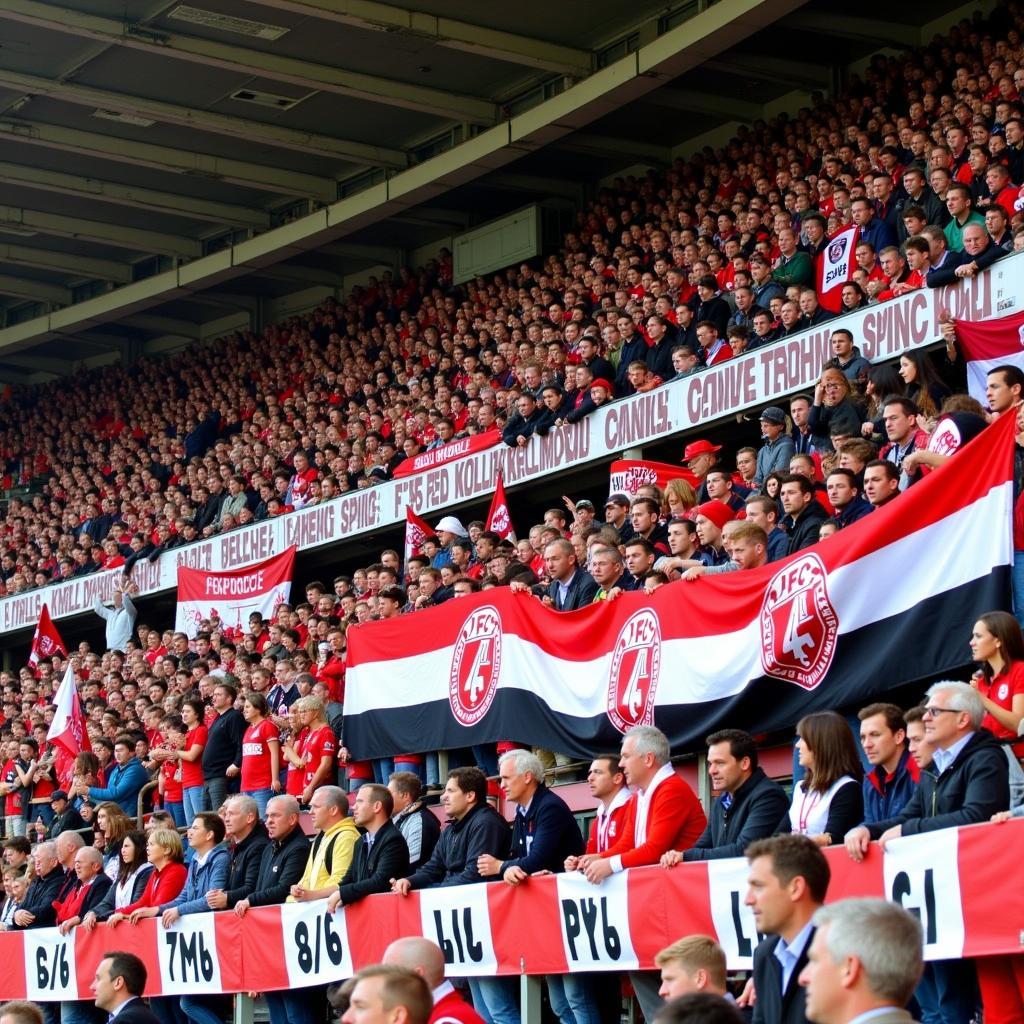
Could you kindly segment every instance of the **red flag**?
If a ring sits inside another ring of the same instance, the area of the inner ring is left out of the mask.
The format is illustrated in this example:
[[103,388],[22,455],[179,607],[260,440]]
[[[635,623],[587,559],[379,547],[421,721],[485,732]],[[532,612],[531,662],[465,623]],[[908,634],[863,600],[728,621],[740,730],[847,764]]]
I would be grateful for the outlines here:
[[407,505],[404,557],[406,566],[411,557],[421,554],[424,540],[429,537],[435,536],[435,532],[428,523]]
[[842,287],[851,280],[856,269],[855,251],[859,234],[859,227],[852,226],[838,230],[828,241],[816,260],[817,268],[817,288],[819,303],[824,309],[838,313],[841,309]]
[[[55,714],[47,735],[47,740],[55,746],[72,760],[81,752],[91,750],[85,719],[80,702],[73,668],[70,663],[55,697]],[[58,762],[58,774],[62,775],[61,766]]]
[[1024,371],[1024,313],[1017,312],[1002,318],[975,322],[963,320],[955,320],[957,340],[967,365],[968,392],[986,408],[988,404],[986,389],[988,372],[1000,365],[1013,365]]
[[510,538],[515,541],[515,534],[508,507],[501,473],[498,472],[495,489],[486,522],[486,529],[497,534],[502,539]]
[[47,605],[43,603],[33,638],[28,659],[28,665],[36,675],[39,662],[59,653],[66,657],[67,649],[49,614]]

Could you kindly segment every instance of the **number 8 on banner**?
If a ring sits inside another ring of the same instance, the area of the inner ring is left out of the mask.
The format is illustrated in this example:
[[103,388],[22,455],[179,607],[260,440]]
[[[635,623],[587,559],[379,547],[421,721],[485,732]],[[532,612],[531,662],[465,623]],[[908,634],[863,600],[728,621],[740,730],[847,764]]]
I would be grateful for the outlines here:
[[344,907],[332,915],[326,912],[326,900],[307,903],[282,904],[280,910],[287,969],[290,987],[302,987],[335,982],[349,977],[354,973],[347,933]]
[[43,1002],[78,1000],[74,939],[73,935],[63,936],[54,928],[24,931],[25,943],[25,961],[27,980],[26,988],[28,999]]

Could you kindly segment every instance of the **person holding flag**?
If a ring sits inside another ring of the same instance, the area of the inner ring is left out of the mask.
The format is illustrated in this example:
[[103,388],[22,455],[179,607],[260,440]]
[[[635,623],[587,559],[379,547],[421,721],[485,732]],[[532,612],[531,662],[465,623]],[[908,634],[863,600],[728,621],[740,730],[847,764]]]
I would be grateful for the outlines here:
[[59,653],[65,657],[67,656],[67,649],[50,616],[47,605],[44,603],[41,608],[38,622],[34,633],[28,658],[28,666],[38,679],[40,662],[44,661]]

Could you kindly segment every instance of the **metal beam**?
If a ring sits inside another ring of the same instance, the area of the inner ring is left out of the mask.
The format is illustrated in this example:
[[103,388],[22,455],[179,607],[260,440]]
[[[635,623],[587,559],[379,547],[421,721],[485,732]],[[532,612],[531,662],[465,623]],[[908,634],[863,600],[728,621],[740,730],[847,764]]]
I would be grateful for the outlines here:
[[34,0],[5,0],[0,7],[0,18],[90,39],[110,45],[119,45],[163,56],[289,83],[309,90],[318,90],[428,113],[458,121],[467,121],[489,125],[496,122],[496,104],[475,97],[313,63],[264,51],[161,30],[142,29],[127,21],[105,18]]
[[914,26],[833,11],[826,13],[819,11],[803,10],[780,20],[780,26],[790,30],[812,33],[869,43],[874,46],[899,46],[916,47],[922,43],[920,29]]
[[356,142],[252,120],[171,104],[156,100],[94,88],[73,83],[0,68],[0,85],[13,89],[78,105],[127,113],[218,135],[286,149],[291,151],[364,165],[403,169],[408,165],[407,155],[402,150]]
[[19,298],[47,302],[65,306],[69,305],[73,302],[72,289],[62,286],[4,274],[0,274],[0,293]]
[[201,242],[180,236],[104,223],[12,206],[0,206],[0,228],[7,226],[34,231],[59,237],[82,239],[138,252],[153,253],[188,259],[199,258],[202,254]]
[[160,334],[180,336],[195,340],[199,340],[201,336],[201,324],[190,321],[169,318],[157,315],[143,314],[138,314],[117,321],[122,325],[136,329]]
[[0,162],[0,181],[34,189],[139,209],[150,210],[173,216],[192,218],[230,226],[266,230],[270,228],[270,215],[263,211],[166,192],[6,162]]
[[747,80],[772,82],[793,89],[812,91],[828,88],[831,81],[831,72],[828,67],[803,60],[798,64],[786,59],[759,54],[753,55],[730,54],[726,58],[707,60],[703,66],[709,70],[729,74]]
[[642,100],[644,104],[670,110],[707,116],[727,121],[735,120],[749,122],[763,117],[763,105],[753,100],[740,100],[730,97],[683,88],[665,87],[649,94]]
[[486,28],[478,24],[433,15],[371,0],[252,0],[258,5],[359,27],[422,38],[438,45],[506,62],[577,78],[588,76],[593,68],[593,56],[589,50],[562,45],[515,33]]
[[219,181],[278,194],[315,198],[326,203],[337,200],[337,184],[333,179],[226,158],[70,128],[33,122],[17,118],[0,118],[0,135],[11,140],[50,149],[137,166],[143,166],[160,171]]
[[480,187],[497,189],[516,192],[524,192],[543,197],[559,197],[581,204],[584,186],[579,182],[533,175],[506,172],[493,174],[477,182]]
[[19,266],[58,271],[78,277],[106,280],[119,284],[129,283],[132,279],[132,270],[130,265],[111,260],[80,256],[57,251],[5,243],[0,245],[0,262]]
[[624,164],[634,163],[638,160],[650,160],[666,164],[671,163],[670,146],[653,143],[581,132],[577,132],[555,142],[557,149],[605,158],[611,157],[621,159]]
[[258,268],[253,271],[254,276],[300,283],[308,286],[313,285],[322,286],[337,289],[342,286],[342,274],[308,267],[289,266],[281,264],[276,264]]

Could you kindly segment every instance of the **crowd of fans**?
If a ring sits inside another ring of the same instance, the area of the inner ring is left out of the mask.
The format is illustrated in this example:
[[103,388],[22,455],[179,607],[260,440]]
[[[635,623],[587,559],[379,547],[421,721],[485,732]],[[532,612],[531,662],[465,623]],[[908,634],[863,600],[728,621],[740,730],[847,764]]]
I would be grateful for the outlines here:
[[599,191],[555,254],[494,276],[454,287],[448,252],[415,273],[405,269],[258,334],[244,332],[166,360],[148,359],[6,393],[0,448],[8,484],[30,484],[37,493],[11,502],[0,530],[0,580],[9,593],[148,557],[190,540],[307,506],[387,479],[400,460],[456,436],[500,430],[513,445],[610,400],[645,390],[828,318],[815,296],[814,260],[834,229],[859,224],[858,269],[843,293],[844,310],[976,273],[1021,244],[1018,185],[1024,182],[1024,70],[1015,4],[998,8],[988,23],[959,24],[946,38],[903,58],[878,56],[831,101],[743,129],[729,146]]
[[[8,594],[104,568],[124,568],[104,617],[106,643],[1,675],[5,862],[1,927],[131,927],[126,922],[308,899],[348,905],[369,893],[492,879],[516,885],[536,870],[580,870],[595,884],[625,867],[744,855],[784,886],[800,875],[807,901],[798,914],[760,903],[771,879],[750,886],[759,929],[805,960],[828,881],[819,847],[842,843],[858,859],[870,841],[1010,815],[1010,785],[1024,781],[1013,747],[1024,715],[1024,638],[1014,617],[994,611],[978,620],[970,648],[980,670],[970,684],[939,683],[919,709],[876,704],[860,712],[861,751],[839,714],[810,715],[798,724],[800,778],[791,798],[759,768],[753,739],[732,729],[708,738],[711,819],[671,767],[666,738],[650,727],[628,733],[620,754],[596,758],[587,777],[599,811],[588,841],[543,775],[564,757],[529,746],[527,736],[446,754],[427,749],[361,763],[348,757],[343,732],[346,630],[501,586],[565,612],[636,589],[699,585],[702,575],[750,570],[800,550],[874,512],[953,456],[949,430],[934,451],[931,439],[944,419],[963,444],[999,415],[1019,415],[1024,375],[1009,365],[988,374],[987,410],[965,394],[952,322],[945,324],[946,354],[906,353],[896,366],[868,362],[848,329],[832,331],[832,358],[813,391],[761,411],[757,433],[732,453],[707,438],[689,442],[677,480],[538,511],[517,542],[447,514],[406,564],[394,549],[333,579],[307,582],[299,600],[237,632],[211,617],[194,638],[139,621],[132,565],[181,544],[386,481],[401,460],[457,436],[493,432],[495,442],[518,446],[611,400],[649,389],[830,318],[815,296],[813,261],[834,229],[858,224],[857,273],[843,293],[844,310],[973,275],[1024,243],[1017,187],[1024,182],[1024,53],[1016,4],[905,59],[879,57],[834,101],[743,130],[730,146],[601,192],[545,262],[455,288],[447,253],[416,275],[404,271],[284,324],[161,361],[146,360],[7,395],[0,449],[10,482],[42,484],[31,501],[12,500],[0,533],[0,576]],[[977,1008],[974,964],[960,961],[929,965],[915,994],[925,1023],[964,1024]],[[69,663],[75,671],[92,750],[69,761],[47,741],[54,692]],[[986,1024],[1024,1018],[1017,959],[979,961]],[[548,977],[550,1004],[563,1024],[596,1024],[606,1003],[592,975]],[[758,1021],[786,1021],[800,970],[773,977],[778,955],[755,958]],[[473,1004],[488,1024],[519,1024],[518,1003],[504,978],[473,979]],[[160,1023],[216,1024],[225,1008],[215,998],[153,1000]],[[657,1013],[686,957],[667,956],[660,980],[633,971],[633,984],[649,1022]],[[270,993],[272,1024],[308,1024],[314,1019],[308,994]],[[499,789],[520,811],[511,830],[487,802]],[[95,1008],[81,1002],[60,1007],[70,1024],[92,1024]],[[690,974],[715,981],[721,973],[706,946]],[[425,799],[433,788],[455,827],[443,830]],[[429,976],[421,947],[394,962]],[[1014,547],[1024,565],[1024,515],[1016,515]],[[1024,490],[1024,446],[1018,444],[1015,498]],[[301,823],[304,809],[320,838],[311,850]]]

